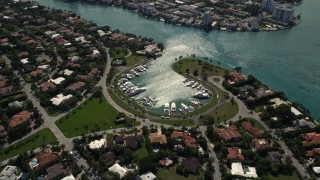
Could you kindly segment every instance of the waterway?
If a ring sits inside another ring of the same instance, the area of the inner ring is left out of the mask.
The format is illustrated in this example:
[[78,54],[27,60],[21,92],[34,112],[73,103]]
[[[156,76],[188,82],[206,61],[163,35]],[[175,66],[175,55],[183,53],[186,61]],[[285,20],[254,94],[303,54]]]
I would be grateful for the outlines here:
[[166,46],[166,51],[165,55],[154,62],[149,73],[138,83],[145,84],[148,82],[147,93],[160,99],[158,106],[169,101],[174,101],[176,97],[185,95],[184,88],[181,84],[182,77],[174,73],[169,67],[179,55],[194,54],[212,59],[215,63],[219,62],[226,67],[230,67],[241,66],[244,72],[248,74],[252,74],[271,88],[278,91],[283,91],[293,101],[297,101],[305,105],[316,119],[320,119],[320,38],[319,34],[320,30],[320,1],[315,1],[305,0],[301,6],[295,7],[295,14],[302,13],[302,22],[297,26],[287,30],[271,32],[261,32],[257,33],[247,32],[235,32],[231,33],[218,31],[206,32],[200,29],[176,26],[157,21],[144,18],[130,11],[118,8],[95,5],[76,3],[71,4],[65,3],[61,0],[34,0],[43,5],[74,12],[82,17],[95,22],[99,25],[108,25],[113,29],[118,29],[122,31],[152,38],[157,42],[161,42]]

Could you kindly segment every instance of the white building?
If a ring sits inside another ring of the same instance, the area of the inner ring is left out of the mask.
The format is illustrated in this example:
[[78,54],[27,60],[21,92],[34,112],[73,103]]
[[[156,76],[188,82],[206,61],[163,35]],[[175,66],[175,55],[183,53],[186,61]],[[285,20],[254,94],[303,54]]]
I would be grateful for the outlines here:
[[89,143],[89,148],[92,149],[98,149],[106,145],[106,139],[101,139],[99,140],[95,140]]
[[156,176],[151,172],[149,172],[144,174],[140,176],[139,175],[140,180],[155,180],[156,178]]
[[60,180],[75,180],[75,178],[71,173],[70,175],[65,177],[62,179]]
[[205,13],[204,11],[204,21],[203,22],[205,26],[210,25],[211,25],[211,20],[212,22],[211,17],[211,12],[210,11],[206,11]]
[[51,79],[48,81],[55,83],[57,85],[62,83],[60,82],[62,82],[66,79],[63,77],[59,77],[55,79]]
[[20,60],[23,64],[25,64],[29,63],[28,58],[25,58]]
[[262,0],[262,9],[265,10],[269,12],[273,12],[274,6],[275,6],[275,2],[272,0]]
[[294,14],[294,9],[293,11],[292,5],[284,4],[279,5],[275,6],[274,10],[273,8],[272,18],[278,21],[286,23],[290,22],[293,18]]
[[69,76],[74,72],[68,69],[65,69],[63,72],[64,75]]
[[256,178],[258,177],[256,171],[257,170],[253,167],[248,167],[250,166],[244,167],[243,166],[240,162],[235,162],[237,163],[232,163],[231,168],[231,174],[233,175],[237,175],[250,178]]
[[19,179],[19,178],[21,174],[19,175],[15,174],[17,173],[17,167],[15,166],[7,165],[0,174],[0,180],[14,180]]
[[47,65],[41,65],[36,68],[42,70],[46,70],[51,66]]
[[291,111],[294,115],[298,116],[303,114],[302,113],[294,107],[291,107]]
[[117,173],[121,176],[119,177],[122,178],[126,175],[127,171],[126,169],[122,167],[117,163],[112,166],[107,169],[112,172]]
[[63,101],[68,99],[74,96],[70,94],[66,96],[65,97],[62,93],[60,94],[59,94],[55,97],[49,100],[53,103],[52,104],[57,106],[61,104]]

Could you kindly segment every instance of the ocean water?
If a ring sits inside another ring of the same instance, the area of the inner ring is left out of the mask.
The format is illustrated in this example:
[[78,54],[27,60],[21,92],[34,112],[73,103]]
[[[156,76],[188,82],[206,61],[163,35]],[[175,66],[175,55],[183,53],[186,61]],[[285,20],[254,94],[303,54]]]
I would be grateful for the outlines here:
[[118,8],[87,4],[77,3],[65,3],[61,0],[35,0],[43,5],[74,12],[82,17],[95,22],[99,25],[108,25],[113,29],[118,29],[122,31],[152,38],[157,42],[161,42],[165,45],[166,51],[165,55],[152,63],[149,72],[142,77],[135,81],[139,84],[144,85],[149,89],[140,96],[149,95],[158,99],[155,111],[160,111],[159,107],[165,103],[178,100],[183,101],[190,96],[191,90],[187,90],[181,83],[183,77],[173,72],[169,67],[179,55],[194,54],[212,59],[215,63],[219,62],[224,66],[231,68],[237,66],[241,66],[244,72],[248,74],[252,74],[271,88],[278,91],[283,91],[293,101],[300,102],[310,110],[313,117],[320,120],[320,35],[319,37],[320,29],[320,1],[312,1],[308,0],[304,1],[302,5],[295,7],[295,14],[302,13],[302,22],[297,26],[287,30],[271,32],[261,32],[257,33],[247,32],[220,32],[218,31],[206,32],[200,29],[176,26],[145,18],[126,10]]

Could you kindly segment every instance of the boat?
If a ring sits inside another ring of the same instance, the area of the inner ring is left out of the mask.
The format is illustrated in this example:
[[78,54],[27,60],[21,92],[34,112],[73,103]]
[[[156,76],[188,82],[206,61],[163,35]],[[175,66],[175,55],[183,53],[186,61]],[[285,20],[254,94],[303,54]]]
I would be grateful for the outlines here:
[[199,85],[200,84],[196,82],[193,86],[192,84],[192,88],[197,88]]
[[161,18],[160,19],[161,22],[165,22],[165,19]]
[[170,115],[170,107],[169,103],[165,103],[164,108],[164,114]]
[[175,102],[172,102],[171,105],[171,112],[175,112],[176,110],[176,106]]
[[191,82],[188,82],[186,86],[189,87],[187,86],[191,86],[196,82],[193,81],[189,81]]
[[195,98],[202,99],[206,99],[210,97],[210,95],[208,93],[204,92],[198,92],[194,94],[193,97]]
[[181,108],[179,109],[183,110],[184,113],[188,113],[189,111],[189,110],[188,106],[183,103],[181,103]]
[[185,83],[189,81],[190,80],[186,79],[182,82]]
[[129,96],[131,97],[139,94],[142,92],[143,92],[147,89],[145,88],[131,88],[133,89],[129,90],[128,95]]

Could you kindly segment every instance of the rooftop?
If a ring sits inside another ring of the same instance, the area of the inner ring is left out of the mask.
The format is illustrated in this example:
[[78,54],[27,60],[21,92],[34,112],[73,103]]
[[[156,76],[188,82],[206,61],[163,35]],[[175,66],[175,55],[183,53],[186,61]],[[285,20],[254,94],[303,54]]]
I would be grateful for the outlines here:
[[63,77],[59,77],[55,79],[50,79],[49,81],[54,83],[58,85],[58,84],[62,84],[60,83],[62,82],[66,79]]
[[127,171],[126,169],[122,167],[117,163],[112,166],[107,169],[112,172],[117,173],[121,176],[119,177],[122,178],[126,175]]
[[58,106],[59,105],[65,100],[66,100],[70,98],[74,96],[70,94],[65,96],[61,93],[62,94],[59,94],[55,97],[49,100],[53,103],[51,104]]
[[231,168],[231,174],[233,175],[237,175],[247,177],[256,178],[258,177],[256,171],[257,170],[253,167],[243,166],[242,163],[238,162],[234,163],[232,163]]

